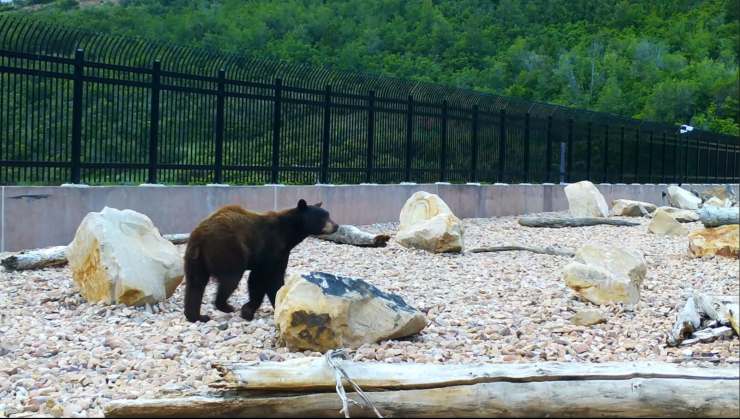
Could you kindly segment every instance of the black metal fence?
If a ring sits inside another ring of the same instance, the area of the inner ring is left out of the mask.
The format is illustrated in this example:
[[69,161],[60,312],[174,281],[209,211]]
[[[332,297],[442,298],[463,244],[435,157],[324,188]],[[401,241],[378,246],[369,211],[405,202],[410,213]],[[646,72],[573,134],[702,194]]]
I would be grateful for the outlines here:
[[424,83],[228,55],[50,25],[16,17],[0,16],[0,184],[116,183],[218,183],[241,184],[285,183],[434,182],[547,182],[589,180],[609,182],[738,182],[739,138],[696,130],[681,135],[676,126],[623,118],[617,116],[536,103]]

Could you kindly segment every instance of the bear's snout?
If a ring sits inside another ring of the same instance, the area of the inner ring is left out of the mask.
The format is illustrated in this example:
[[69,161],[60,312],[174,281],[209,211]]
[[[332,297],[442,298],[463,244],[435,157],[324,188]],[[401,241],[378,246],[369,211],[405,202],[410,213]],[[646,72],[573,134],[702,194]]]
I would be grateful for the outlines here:
[[338,225],[329,219],[325,224],[322,230],[322,234],[331,234],[335,233],[338,229]]

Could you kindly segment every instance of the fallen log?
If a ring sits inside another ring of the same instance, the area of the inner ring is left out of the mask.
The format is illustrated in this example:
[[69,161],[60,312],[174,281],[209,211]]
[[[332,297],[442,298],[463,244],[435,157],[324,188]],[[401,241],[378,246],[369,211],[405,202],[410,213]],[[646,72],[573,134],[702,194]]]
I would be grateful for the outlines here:
[[695,298],[693,295],[688,298],[686,303],[679,313],[676,321],[667,339],[667,344],[670,346],[677,346],[683,341],[691,336],[695,330],[699,328],[701,324],[701,312],[697,307]]
[[[713,417],[736,416],[740,408],[740,375],[737,368],[690,368],[664,363],[619,363],[597,364],[551,363],[472,365],[398,364],[343,362],[342,367],[385,417],[490,417],[494,416],[633,417],[663,416],[680,417]],[[340,417],[341,402],[335,393],[335,375],[323,358],[293,360],[281,363],[229,364],[220,366],[230,389],[221,392],[192,397],[144,400],[115,400],[105,407],[105,417]],[[350,416],[373,416],[373,412],[364,407],[350,405]],[[356,394],[347,392],[348,397],[356,398]]]
[[593,226],[598,225],[627,226],[639,226],[640,222],[634,222],[630,221],[606,218],[587,217],[579,218],[547,217],[523,217],[518,220],[520,225],[528,227],[545,227],[552,228],[575,227]]
[[[67,264],[65,251],[67,246],[55,246],[55,247],[27,250],[16,253],[1,260],[0,264],[8,270],[27,270],[40,269],[55,266],[62,266]],[[387,242],[391,237],[387,235],[375,235],[365,232],[354,226],[348,225],[341,225],[336,233],[331,235],[317,236],[318,238],[334,242],[353,245],[363,247],[385,247]],[[162,237],[176,245],[185,244],[189,238],[189,233],[181,233],[179,234],[166,234]]]
[[477,253],[494,252],[517,251],[526,251],[541,254],[545,254],[559,256],[572,257],[576,254],[574,251],[566,249],[563,250],[550,247],[542,248],[520,246],[516,245],[506,246],[484,247],[467,250],[466,253]]
[[352,225],[340,225],[335,233],[327,235],[319,235],[315,237],[320,239],[342,244],[348,244],[361,247],[385,247],[391,236],[383,234],[376,235],[362,230]]
[[[56,266],[63,266],[67,264],[66,253],[66,246],[53,246],[55,247],[28,250],[22,251],[9,256],[1,260],[0,263],[6,270],[26,270],[41,269]],[[169,234],[162,237],[177,245],[186,243],[190,234]]]
[[717,227],[730,224],[740,224],[740,207],[736,207],[722,208],[708,205],[701,208],[697,212],[702,223],[706,227]]
[[3,259],[0,264],[8,270],[17,270],[38,269],[55,266],[62,266],[67,264],[66,253],[66,246],[56,246],[54,247],[24,251],[14,254]]
[[740,310],[739,298],[735,296],[714,296],[696,292],[688,298],[667,338],[667,345],[676,346],[684,342],[688,345],[700,341],[704,342],[726,335],[726,329],[701,331],[702,319],[710,319],[722,326],[730,326],[735,333],[740,335],[738,324],[740,320],[739,314]]

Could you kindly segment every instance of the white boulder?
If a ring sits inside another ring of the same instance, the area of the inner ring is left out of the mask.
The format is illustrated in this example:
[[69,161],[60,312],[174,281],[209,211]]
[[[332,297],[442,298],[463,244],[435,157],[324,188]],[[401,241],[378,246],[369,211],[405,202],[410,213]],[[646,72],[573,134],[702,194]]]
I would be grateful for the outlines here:
[[564,277],[566,285],[575,291],[580,297],[599,305],[611,303],[622,303],[628,308],[633,308],[639,301],[641,284],[647,272],[647,267],[644,257],[638,252],[615,246],[602,246],[586,245],[577,250],[574,261],[564,267]]
[[612,207],[609,215],[618,216],[626,216],[637,217],[646,216],[652,213],[657,209],[656,205],[650,203],[625,199],[617,199],[612,202]]
[[688,229],[681,224],[669,214],[661,209],[657,209],[651,221],[648,226],[648,230],[652,233],[658,235],[687,236],[689,232]]
[[171,296],[183,278],[183,259],[176,247],[161,236],[158,230],[147,216],[132,210],[122,210],[106,207],[100,212],[91,212],[86,215],[78,228],[74,238],[67,248],[66,254],[75,284],[79,287],[81,294],[87,301],[114,304],[139,305],[160,302]]
[[701,199],[692,193],[676,185],[670,185],[667,189],[667,194],[670,205],[676,208],[693,210],[697,210],[702,202]]
[[456,217],[448,206],[439,196],[422,191],[413,194],[405,203],[400,214],[400,226],[395,238],[400,244],[406,247],[422,249],[437,253],[450,252],[460,252],[463,248],[463,236],[464,230],[461,220]]
[[609,208],[603,196],[593,183],[586,181],[582,181],[566,186],[564,189],[569,205],[569,211],[571,216],[576,217],[608,217],[609,213]]
[[355,348],[367,343],[373,343],[383,340],[400,338],[418,333],[427,326],[427,320],[423,313],[408,305],[400,296],[383,292],[374,286],[360,279],[342,277],[320,272],[312,272],[308,274],[295,274],[288,276],[284,286],[277,292],[274,316],[274,320],[278,330],[280,344],[286,345],[291,351],[309,350],[323,352],[330,349],[346,347]]
[[[696,211],[691,210],[687,210],[666,206],[662,206],[657,209],[661,210],[669,215],[677,221],[681,223],[687,223],[692,222],[699,221],[700,218]],[[652,217],[656,214],[657,210],[648,216]]]

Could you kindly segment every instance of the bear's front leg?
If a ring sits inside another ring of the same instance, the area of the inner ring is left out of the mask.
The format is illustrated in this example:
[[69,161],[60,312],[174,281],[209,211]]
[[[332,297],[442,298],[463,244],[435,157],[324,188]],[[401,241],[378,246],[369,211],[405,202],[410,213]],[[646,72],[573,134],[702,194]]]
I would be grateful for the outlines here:
[[262,272],[258,269],[253,269],[250,273],[248,280],[249,301],[241,307],[241,317],[248,321],[253,320],[255,313],[259,308],[264,298],[266,292],[266,288],[264,284],[264,272]]

